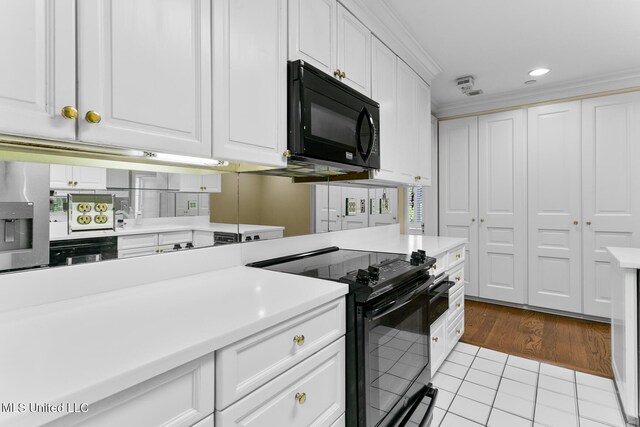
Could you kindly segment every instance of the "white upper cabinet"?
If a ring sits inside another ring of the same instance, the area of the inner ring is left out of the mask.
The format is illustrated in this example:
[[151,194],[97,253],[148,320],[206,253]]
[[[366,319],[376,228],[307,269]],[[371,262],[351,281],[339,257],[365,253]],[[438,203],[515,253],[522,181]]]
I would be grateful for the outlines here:
[[[417,176],[419,147],[418,142],[418,113],[416,109],[417,104],[416,100],[417,96],[416,90],[418,77],[412,69],[400,59],[397,60],[397,93],[396,97],[397,103],[396,137],[392,149],[396,150],[396,154],[399,158],[400,165],[397,171],[402,182],[409,184],[414,184]],[[430,118],[426,116],[427,123],[430,125]]]
[[536,107],[528,109],[528,238],[529,304],[554,309],[575,312],[582,312],[581,249],[581,143],[580,138],[581,104],[577,101]]
[[[612,266],[605,247],[637,247],[640,243],[640,175],[636,171],[640,158],[640,93],[631,93],[585,100],[582,104],[582,212],[583,264],[582,275],[584,295],[584,314],[605,317],[611,317]],[[619,287],[623,284],[612,283]]]
[[338,3],[337,14],[337,38],[338,42],[337,55],[337,67],[341,72],[341,81],[351,87],[368,96],[371,96],[371,32],[354,16],[341,5]]
[[328,74],[332,75],[336,69],[337,48],[336,33],[337,4],[336,0],[289,0],[289,60],[301,59],[307,62]]
[[283,155],[287,145],[286,95],[287,91],[287,0],[214,0],[213,48],[214,56],[214,140],[213,157],[227,160],[281,167],[286,166],[286,159]]
[[75,139],[76,125],[75,120],[66,120],[61,114],[63,108],[67,106],[74,108],[76,104],[75,91],[76,78],[75,19],[75,0],[65,0],[48,1],[40,0],[0,1],[0,4],[0,54],[3,65],[0,69],[0,133],[23,135],[61,139]]
[[57,189],[92,190],[106,189],[107,185],[107,169],[103,168],[99,168],[51,164],[50,167],[50,188]]
[[288,59],[293,60],[301,59],[305,61],[362,93],[371,97],[372,64],[371,55],[372,34],[370,30],[345,8],[334,0],[289,0],[289,48]]
[[524,110],[515,110],[502,113],[480,116],[478,120],[478,193],[479,239],[479,297],[519,303],[525,303],[526,265],[526,176],[526,131]]
[[465,259],[465,294],[474,296],[478,296],[478,222],[477,218],[478,208],[478,117],[472,117],[454,120],[444,121],[439,122],[439,190],[440,194],[439,207],[439,219],[440,235],[467,239]]
[[395,148],[397,108],[396,95],[396,67],[397,57],[387,46],[374,37],[372,43],[372,98],[380,104],[380,128],[378,132],[380,148],[380,159],[381,165],[380,169],[376,174],[377,178],[392,181],[399,180],[395,173],[400,167],[400,155]]
[[77,2],[78,22],[78,139],[85,142],[163,152],[210,157],[211,153],[211,32],[211,15],[210,2],[205,0],[144,0],[128,1],[96,0]]
[[432,131],[431,130],[431,99],[430,88],[423,80],[416,76],[416,105],[415,109],[416,115],[417,136],[418,152],[416,185],[431,186],[431,147],[432,143],[431,138]]
[[182,192],[221,192],[221,174],[207,174],[203,175],[191,174],[169,174],[168,186],[171,190],[176,189]]

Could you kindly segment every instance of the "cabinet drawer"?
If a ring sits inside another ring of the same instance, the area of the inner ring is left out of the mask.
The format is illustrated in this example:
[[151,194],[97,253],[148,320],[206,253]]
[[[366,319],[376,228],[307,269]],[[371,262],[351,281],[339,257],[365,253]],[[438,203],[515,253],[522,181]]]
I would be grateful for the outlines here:
[[133,249],[119,250],[118,253],[118,258],[126,258],[137,257],[147,255],[154,255],[158,253],[158,249],[156,245],[151,247],[146,247]]
[[430,274],[436,276],[442,273],[447,269],[446,266],[447,254],[445,253],[441,253],[434,256],[436,258],[436,262],[430,271]]
[[[345,340],[343,336],[337,341],[303,361],[257,390],[222,411],[216,411],[215,421],[216,427],[255,426],[330,426],[345,412]],[[307,400],[301,403],[298,399],[303,394]]]
[[[345,334],[345,324],[346,318],[344,297],[325,305],[226,347],[216,353],[216,362],[218,366],[216,373],[216,409],[222,409],[266,383],[301,361],[315,353]],[[298,343],[294,340],[295,336],[304,338],[303,342]]]
[[464,303],[464,290],[461,286],[459,288],[449,293],[449,303],[450,307],[454,307],[456,304],[461,302]]
[[333,427],[345,427],[346,425],[345,415],[344,413],[330,426]]
[[451,268],[456,265],[464,261],[465,257],[465,247],[466,246],[462,245],[451,250],[447,252],[447,259],[448,267],[446,268]]
[[464,333],[464,311],[462,311],[458,317],[454,319],[451,323],[447,325],[447,347],[448,351],[454,347]]
[[464,293],[460,291],[458,293],[450,297],[450,306],[447,315],[447,320],[449,324],[461,314],[464,310]]
[[151,234],[141,234],[122,236],[118,237],[118,251],[129,249],[148,247],[152,246],[154,247],[158,245],[158,235],[155,233]]
[[166,232],[158,234],[158,245],[170,245],[182,243],[192,242],[193,238],[193,232],[190,230],[186,230],[184,231]]
[[214,427],[214,415],[212,414],[207,417],[199,422],[193,425],[192,427]]
[[188,427],[201,420],[214,411],[214,358],[212,354],[181,366],[91,405],[86,413],[74,413],[56,420],[47,426],[78,426],[104,427],[119,426],[139,426]]
[[454,292],[458,289],[464,286],[465,277],[464,272],[464,265],[459,265],[458,267],[450,271],[449,270],[448,276],[449,274],[449,280],[453,281],[456,284],[453,289]]

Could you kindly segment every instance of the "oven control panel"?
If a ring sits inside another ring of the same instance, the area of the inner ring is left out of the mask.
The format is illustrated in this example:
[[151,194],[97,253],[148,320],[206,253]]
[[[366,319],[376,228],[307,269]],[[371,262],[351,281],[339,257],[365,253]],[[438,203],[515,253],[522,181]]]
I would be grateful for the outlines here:
[[115,229],[114,199],[114,195],[96,194],[68,194],[68,224],[69,232],[85,230],[102,230]]

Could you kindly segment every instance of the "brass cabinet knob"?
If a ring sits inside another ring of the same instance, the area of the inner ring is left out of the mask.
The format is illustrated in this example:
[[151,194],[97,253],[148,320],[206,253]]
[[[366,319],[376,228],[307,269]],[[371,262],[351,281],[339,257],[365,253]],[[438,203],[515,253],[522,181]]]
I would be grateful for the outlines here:
[[286,158],[290,158],[292,155],[291,151],[287,149],[283,152],[283,156]]
[[295,398],[296,401],[300,404],[304,404],[306,401],[306,393],[296,393]]
[[573,222],[574,225],[578,225],[579,223],[579,221],[575,220]]
[[457,308],[461,308],[461,303],[457,303],[456,306]]
[[341,76],[339,77],[343,78],[346,78],[346,74],[343,70],[343,72],[341,72]]
[[73,183],[73,186],[77,186],[78,184],[77,180],[76,182],[75,180]]
[[434,271],[435,270],[437,269],[437,265],[434,263],[432,267],[433,267]]
[[87,122],[95,124],[100,122],[101,120],[101,116],[98,112],[91,110],[86,113],[85,118]]
[[73,186],[73,181],[68,181],[67,185],[68,183],[68,186]]
[[480,221],[482,224],[484,221],[484,219],[481,218]]
[[435,342],[438,342],[438,338],[439,337],[435,336],[431,339]]
[[304,335],[297,335],[295,336],[294,336],[293,340],[298,346],[302,346],[304,344],[305,340],[305,339]]
[[456,276],[455,279],[456,281],[460,281],[461,279],[461,277],[460,276]]
[[423,178],[421,176],[417,176],[416,175],[415,180],[420,180]]
[[62,108],[61,113],[61,114],[63,118],[72,120],[77,119],[78,115],[78,113],[77,109],[71,106],[66,106]]
[[457,335],[460,335],[461,331],[462,330],[458,329],[456,331]]
[[456,258],[459,259],[461,258],[461,254],[459,252],[457,255],[456,253]]
[[204,188],[203,186],[203,190],[206,190],[207,189],[206,185]]
[[591,225],[591,221],[586,221],[586,225],[590,226]]
[[342,73],[341,73],[340,69],[336,69],[334,72],[334,76],[337,78],[338,78],[342,77]]
[[472,218],[471,221],[474,222],[477,220],[474,218]]

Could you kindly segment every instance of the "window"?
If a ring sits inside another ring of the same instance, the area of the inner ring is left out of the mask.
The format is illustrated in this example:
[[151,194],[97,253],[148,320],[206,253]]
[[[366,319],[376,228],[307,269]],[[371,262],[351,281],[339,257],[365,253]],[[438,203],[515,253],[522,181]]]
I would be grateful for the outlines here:
[[423,203],[423,187],[408,187],[407,192],[407,217],[408,219],[407,234],[420,234],[424,232]]

